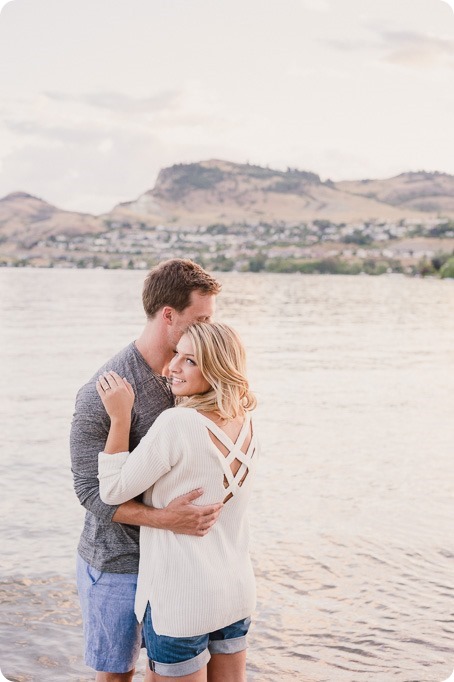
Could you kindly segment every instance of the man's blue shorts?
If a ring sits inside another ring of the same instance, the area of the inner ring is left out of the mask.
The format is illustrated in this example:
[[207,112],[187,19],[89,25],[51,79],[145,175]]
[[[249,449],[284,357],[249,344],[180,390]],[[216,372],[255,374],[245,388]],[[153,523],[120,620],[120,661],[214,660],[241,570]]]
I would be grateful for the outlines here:
[[137,574],[121,574],[102,572],[92,567],[78,555],[77,562],[77,583],[83,619],[85,646],[85,663],[98,672],[126,673],[134,668],[142,645],[142,627],[137,621],[134,611],[134,606],[137,578]]
[[180,638],[161,635],[156,634],[153,627],[150,604],[148,604],[145,614],[143,624],[144,637],[151,670],[159,675],[171,677],[179,677],[191,674],[203,668],[208,662],[213,654],[232,654],[240,652],[247,648],[246,637],[251,621],[249,617],[234,623],[216,631],[198,636]]

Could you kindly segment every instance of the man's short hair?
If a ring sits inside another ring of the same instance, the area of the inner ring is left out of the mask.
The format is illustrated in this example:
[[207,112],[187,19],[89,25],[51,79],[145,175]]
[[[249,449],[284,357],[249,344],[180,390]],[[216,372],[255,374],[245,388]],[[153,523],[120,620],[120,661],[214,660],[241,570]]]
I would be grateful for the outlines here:
[[190,305],[191,292],[197,291],[205,295],[217,295],[221,289],[221,284],[216,280],[198,264],[188,259],[172,259],[161,263],[150,271],[145,280],[142,294],[143,306],[148,319],[152,318],[163,306],[169,306],[180,312]]

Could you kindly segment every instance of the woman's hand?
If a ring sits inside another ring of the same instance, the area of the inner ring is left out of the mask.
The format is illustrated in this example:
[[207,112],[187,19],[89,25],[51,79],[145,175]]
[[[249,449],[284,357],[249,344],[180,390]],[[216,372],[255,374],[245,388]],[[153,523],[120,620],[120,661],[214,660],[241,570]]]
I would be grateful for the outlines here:
[[111,420],[130,420],[131,416],[131,412],[135,398],[133,388],[126,378],[121,378],[115,371],[109,371],[100,376],[96,384],[96,389]]

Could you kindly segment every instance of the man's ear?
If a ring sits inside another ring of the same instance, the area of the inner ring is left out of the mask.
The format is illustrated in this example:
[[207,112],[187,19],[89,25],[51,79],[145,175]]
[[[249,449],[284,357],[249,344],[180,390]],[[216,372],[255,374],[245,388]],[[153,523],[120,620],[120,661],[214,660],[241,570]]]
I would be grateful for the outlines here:
[[174,312],[175,312],[173,308],[169,306],[166,306],[162,308],[162,317],[166,324],[171,325],[174,319]]

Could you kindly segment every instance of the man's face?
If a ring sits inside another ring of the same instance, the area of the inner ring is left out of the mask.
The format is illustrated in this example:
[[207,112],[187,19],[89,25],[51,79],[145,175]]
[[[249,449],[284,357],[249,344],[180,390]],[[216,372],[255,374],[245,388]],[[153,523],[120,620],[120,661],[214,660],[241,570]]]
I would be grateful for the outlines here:
[[182,312],[173,311],[171,331],[172,343],[176,345],[187,328],[192,324],[196,322],[210,322],[215,312],[216,296],[213,294],[202,294],[198,291],[191,292],[189,305]]

